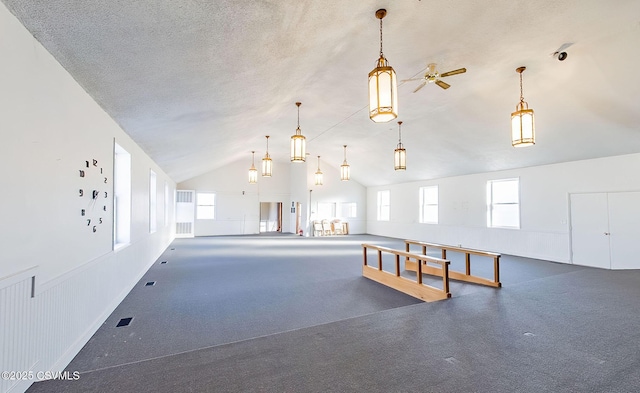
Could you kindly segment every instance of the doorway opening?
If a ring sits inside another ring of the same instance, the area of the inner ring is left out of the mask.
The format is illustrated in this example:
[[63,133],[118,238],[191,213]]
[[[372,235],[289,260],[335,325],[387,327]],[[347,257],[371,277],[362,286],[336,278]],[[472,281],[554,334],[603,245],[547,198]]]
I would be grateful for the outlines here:
[[282,232],[282,202],[260,202],[260,233],[273,232]]

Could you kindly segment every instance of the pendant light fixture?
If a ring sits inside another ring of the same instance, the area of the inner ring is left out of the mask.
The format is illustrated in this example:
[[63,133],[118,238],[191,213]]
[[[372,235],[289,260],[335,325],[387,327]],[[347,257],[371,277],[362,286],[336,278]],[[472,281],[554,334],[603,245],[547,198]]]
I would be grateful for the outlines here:
[[251,167],[248,172],[249,182],[250,184],[254,184],[257,183],[258,172],[254,164],[254,155],[255,151],[252,151],[252,163]]
[[528,104],[524,101],[523,92],[522,74],[526,68],[525,66],[515,69],[520,75],[520,101],[516,107],[516,111],[511,114],[512,132],[512,146],[517,147],[522,147],[534,145],[535,143],[534,111],[528,108]]
[[265,177],[271,177],[272,175],[272,160],[269,155],[268,148],[268,141],[269,137],[267,134],[266,138],[267,142],[267,148],[265,157],[262,160],[262,176]]
[[386,9],[378,9],[375,15],[380,21],[380,56],[376,63],[376,67],[369,73],[369,113],[370,119],[377,123],[387,122],[397,118],[398,107],[397,100],[397,80],[395,72],[386,59],[383,54],[382,45],[382,20],[386,15]]
[[406,151],[401,141],[401,127],[402,121],[398,121],[399,131],[399,142],[394,152],[394,168],[396,171],[401,170],[406,170]]
[[350,180],[350,167],[348,163],[347,164],[346,151],[347,145],[343,145],[344,151],[344,159],[343,163],[340,167],[340,177],[342,181],[346,181]]
[[323,183],[323,174],[320,169],[320,156],[316,156],[318,157],[318,168],[316,173],[315,174],[315,185],[322,185]]
[[306,139],[301,133],[300,125],[299,120],[299,110],[301,103],[296,101],[296,105],[298,108],[298,123],[297,128],[295,134],[291,138],[291,147],[290,156],[291,162],[305,162],[306,150]]

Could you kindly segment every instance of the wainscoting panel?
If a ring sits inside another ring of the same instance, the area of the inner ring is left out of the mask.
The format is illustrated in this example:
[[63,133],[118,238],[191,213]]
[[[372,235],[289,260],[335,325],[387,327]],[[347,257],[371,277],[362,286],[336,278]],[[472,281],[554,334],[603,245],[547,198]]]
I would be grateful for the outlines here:
[[[0,370],[28,373],[22,380],[12,380],[0,379],[0,392],[23,392],[45,372],[62,371],[75,356],[149,268],[162,254],[172,239],[167,236],[151,236],[116,252],[111,252],[42,285],[38,283],[37,267],[0,280],[0,349]],[[35,288],[31,285],[35,276]]]

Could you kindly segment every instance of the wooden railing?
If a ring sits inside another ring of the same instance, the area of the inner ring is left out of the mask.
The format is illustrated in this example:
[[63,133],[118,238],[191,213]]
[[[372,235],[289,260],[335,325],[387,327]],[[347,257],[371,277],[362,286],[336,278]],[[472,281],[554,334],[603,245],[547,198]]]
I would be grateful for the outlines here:
[[[499,267],[500,254],[496,253],[439,244],[410,240],[405,240],[406,248],[406,252],[409,253],[411,244],[421,246],[421,251],[422,255],[427,255],[427,248],[435,248],[441,250],[441,259],[447,259],[447,251],[463,253],[465,256],[465,272],[450,271],[448,276],[452,279],[474,283],[494,287],[501,287]],[[492,258],[494,267],[494,279],[492,280],[482,277],[471,275],[471,255],[475,255],[485,257]],[[417,264],[418,258],[405,257],[405,270],[416,271],[420,270],[424,274],[438,275],[442,272],[436,267],[428,266],[424,260],[421,264]]]
[[[363,250],[363,276],[370,279],[420,299],[428,302],[446,299],[452,296],[449,291],[449,268],[450,261],[444,259],[436,258],[369,244],[362,244]],[[440,269],[430,267],[431,269],[438,270],[438,276],[442,277],[443,287],[439,288],[424,284],[422,275],[423,271],[423,263],[417,264],[417,272],[415,281],[400,275],[400,257],[405,257],[405,260],[412,260],[417,261],[435,263],[440,265]],[[389,253],[395,255],[395,274],[382,269],[382,253]],[[372,249],[377,251],[378,261],[377,267],[369,266],[367,249]]]

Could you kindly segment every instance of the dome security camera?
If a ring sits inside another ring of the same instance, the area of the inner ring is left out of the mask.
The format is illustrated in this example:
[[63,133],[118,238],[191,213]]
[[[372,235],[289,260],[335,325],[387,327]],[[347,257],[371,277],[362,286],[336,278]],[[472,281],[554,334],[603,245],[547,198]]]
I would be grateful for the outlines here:
[[558,53],[558,60],[560,61],[564,61],[567,57],[568,56],[567,52],[562,52]]

